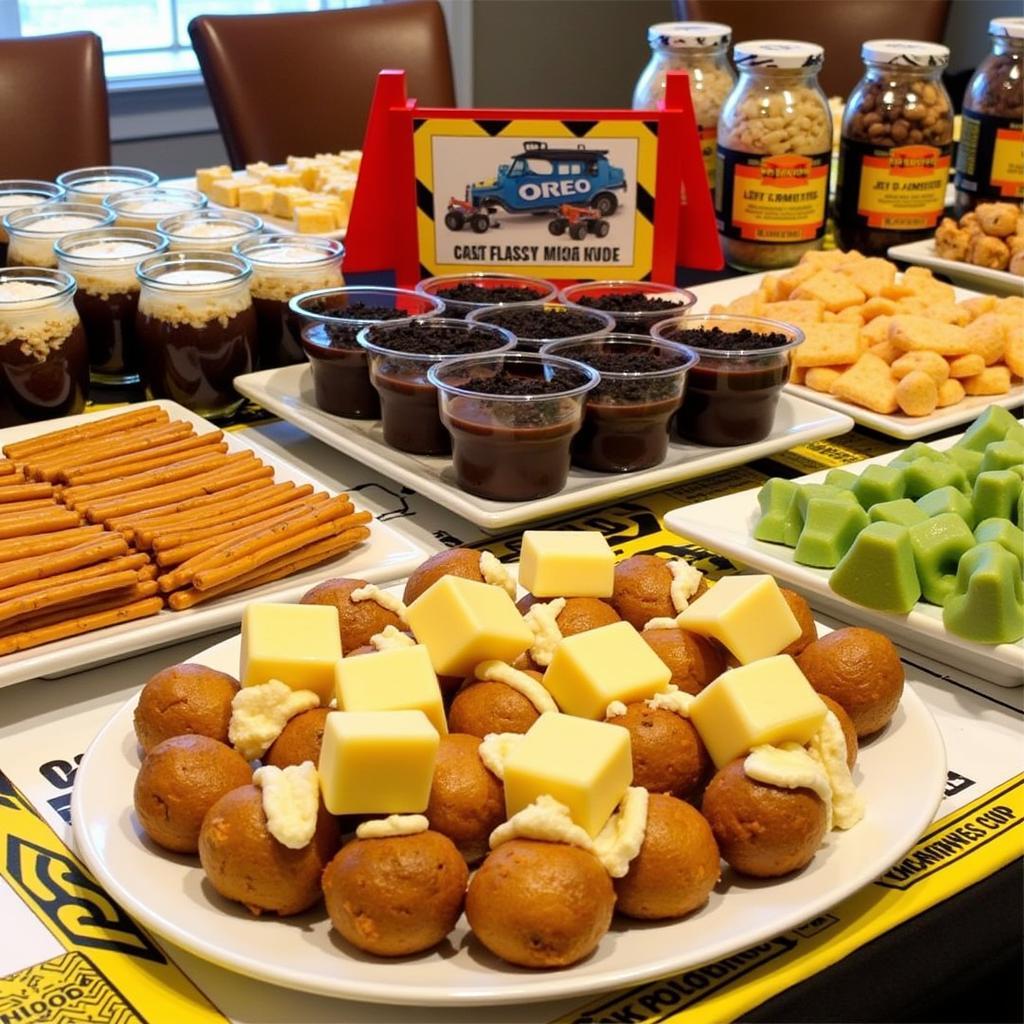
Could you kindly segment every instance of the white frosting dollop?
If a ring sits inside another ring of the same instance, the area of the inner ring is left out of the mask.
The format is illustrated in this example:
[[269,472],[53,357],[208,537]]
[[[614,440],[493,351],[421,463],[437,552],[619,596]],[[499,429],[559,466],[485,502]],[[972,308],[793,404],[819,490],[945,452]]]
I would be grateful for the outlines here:
[[648,791],[641,787],[629,787],[619,806],[594,840],[594,852],[611,877],[620,878],[627,874],[631,862],[639,853],[645,838],[649,799]]
[[678,614],[687,608],[691,599],[698,589],[703,578],[702,573],[683,559],[673,559],[667,562],[667,566],[673,577],[670,591],[670,595],[674,608]]
[[262,806],[267,819],[267,830],[278,842],[290,849],[302,849],[312,840],[316,827],[320,796],[318,772],[312,761],[306,761],[299,765],[290,765],[282,769],[272,766],[262,766],[253,773],[253,782],[262,792]]
[[623,716],[627,714],[627,705],[623,702],[619,700],[613,700],[608,705],[605,712],[605,720]]
[[372,839],[396,837],[414,835],[426,831],[429,827],[428,819],[424,815],[418,814],[392,814],[385,818],[372,820],[361,823],[356,830],[356,836],[360,839]]
[[556,646],[564,639],[557,623],[557,618],[566,607],[566,598],[557,598],[549,602],[538,602],[533,604],[524,616],[524,620],[534,635],[534,642],[529,651],[531,659],[538,665],[545,666],[550,665]]
[[688,719],[691,706],[695,696],[680,690],[675,684],[670,684],[664,692],[657,693],[643,702],[653,709],[663,709]]
[[504,766],[508,756],[514,748],[523,738],[523,734],[515,733],[490,733],[485,736],[478,747],[478,755],[484,766],[500,779],[504,780]]
[[483,550],[480,554],[479,565],[481,575],[486,583],[500,587],[505,590],[514,601],[517,593],[517,586],[516,581],[506,566],[492,553]]
[[351,592],[350,600],[355,603],[366,601],[373,601],[383,608],[395,614],[401,621],[405,623],[406,611],[406,605],[396,595],[383,590],[374,584],[368,584]]
[[304,711],[320,706],[320,698],[316,693],[306,690],[293,690],[284,683],[277,680],[271,680],[267,683],[241,688],[232,700],[232,711],[228,733],[229,740],[242,756],[249,760],[260,758],[277,738],[291,718]]
[[827,775],[831,790],[832,823],[835,828],[846,830],[854,826],[863,818],[866,804],[854,785],[847,763],[847,746],[842,727],[836,715],[829,709],[820,728],[811,739],[807,748],[810,756],[821,765]]
[[594,844],[586,830],[574,823],[566,806],[549,795],[541,795],[532,803],[523,808],[491,833],[489,844],[492,850],[507,842],[517,838],[566,843],[580,847],[590,852],[594,852]]
[[406,647],[417,646],[415,640],[407,633],[392,625],[387,625],[381,632],[371,636],[370,643],[378,652],[388,650]]
[[789,789],[808,788],[815,792],[826,805],[826,832],[832,829],[832,793],[829,779],[822,765],[811,756],[805,747],[793,742],[788,742],[780,746],[762,745],[753,748],[744,761],[744,771],[748,777],[767,784]]
[[662,617],[656,617],[649,620],[643,625],[642,632],[650,630],[665,629],[675,629],[680,628],[678,621],[674,618],[664,616]]
[[542,684],[526,673],[498,660],[489,660],[476,666],[474,674],[477,680],[499,682],[505,684],[521,694],[542,714],[548,712],[558,712],[558,707],[554,700]]

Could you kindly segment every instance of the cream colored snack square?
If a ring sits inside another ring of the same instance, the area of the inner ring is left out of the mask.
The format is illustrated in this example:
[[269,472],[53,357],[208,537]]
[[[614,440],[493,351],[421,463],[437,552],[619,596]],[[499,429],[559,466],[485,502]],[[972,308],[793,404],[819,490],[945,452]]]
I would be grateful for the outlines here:
[[902,353],[891,365],[891,371],[894,377],[901,379],[914,371],[921,371],[926,373],[934,379],[937,387],[951,375],[951,364],[943,357],[932,351],[923,350]]
[[216,181],[232,177],[232,168],[225,164],[206,168],[200,168],[196,170],[196,189],[201,192],[208,195],[211,185]]
[[829,393],[834,382],[843,372],[844,368],[822,366],[820,367],[813,367],[805,371],[804,384],[814,390],[821,393]]
[[904,352],[886,338],[878,342],[872,344],[865,350],[890,365]]
[[810,299],[820,301],[826,310],[837,313],[848,307],[862,305],[867,297],[864,291],[855,284],[843,273],[831,270],[823,270],[802,283],[792,292],[791,299]]
[[305,234],[327,234],[337,229],[337,216],[333,210],[315,203],[311,203],[306,205],[296,206],[293,215],[293,225],[297,232]]
[[278,217],[288,219],[292,217],[297,207],[305,203],[313,202],[315,197],[305,189],[297,186],[276,187],[271,204],[271,215]]
[[911,265],[903,275],[903,282],[905,286],[913,290],[914,294],[926,299],[931,303],[955,303],[955,291],[952,285],[936,280],[930,269]]
[[960,379],[977,375],[985,370],[985,360],[982,355],[973,352],[964,355],[951,358],[948,363],[950,377]]
[[878,297],[886,287],[891,286],[895,279],[896,268],[893,263],[878,257],[872,257],[844,265],[842,271],[864,294],[870,298]]
[[270,210],[275,187],[268,184],[258,184],[240,188],[238,194],[238,205],[242,210],[259,214],[269,212]]
[[528,530],[523,533],[519,570],[519,583],[535,597],[611,597],[614,587],[614,554],[603,536],[595,531]]

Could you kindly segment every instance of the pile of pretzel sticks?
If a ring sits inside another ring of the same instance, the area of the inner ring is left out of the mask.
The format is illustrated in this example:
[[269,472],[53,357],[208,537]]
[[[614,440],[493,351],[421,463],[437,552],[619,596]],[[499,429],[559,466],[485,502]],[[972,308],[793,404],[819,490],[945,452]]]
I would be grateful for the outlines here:
[[339,556],[369,538],[369,513],[355,511],[346,494],[332,497],[309,486],[274,482],[274,470],[249,450],[229,453],[222,431],[196,434],[190,423],[172,420],[164,410],[151,406],[7,445],[0,466],[0,655],[156,613],[164,607],[180,611],[208,600],[270,582]]

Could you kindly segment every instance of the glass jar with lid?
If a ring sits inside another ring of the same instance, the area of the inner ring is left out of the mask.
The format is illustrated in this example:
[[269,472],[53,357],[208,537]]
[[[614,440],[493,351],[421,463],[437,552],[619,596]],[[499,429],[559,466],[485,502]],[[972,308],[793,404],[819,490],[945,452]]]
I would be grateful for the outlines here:
[[7,261],[10,266],[58,267],[58,261],[54,246],[59,239],[72,232],[103,227],[112,223],[115,215],[110,211],[93,203],[75,203],[61,200],[47,203],[41,206],[22,208],[9,213],[2,220],[9,237]]
[[8,179],[0,181],[0,266],[5,265],[7,259],[8,237],[2,222],[3,216],[16,210],[58,200],[65,196],[65,189],[61,186],[51,182],[36,180],[22,180]]
[[33,267],[14,267],[0,270],[0,427],[82,413],[88,394],[89,378],[87,348],[82,325],[74,303],[75,279],[64,271]]
[[664,22],[649,26],[648,35],[651,57],[635,87],[632,104],[634,109],[660,109],[664,104],[666,76],[669,71],[683,71],[687,73],[700,140],[701,150],[710,185],[714,188],[717,122],[722,107],[735,82],[735,74],[726,54],[732,37],[730,25],[713,22]]
[[992,40],[992,52],[982,60],[968,84],[963,101],[961,136],[957,152],[955,213],[958,217],[970,211],[980,202],[999,201],[1020,203],[1024,198],[1024,160],[1021,155],[1024,124],[1024,79],[1021,72],[1024,59],[1024,17],[1004,17],[991,20],[987,29]]
[[837,240],[842,249],[856,249],[868,255],[885,255],[889,247],[930,237],[943,213],[951,159],[953,128],[953,108],[940,76],[949,62],[949,49],[938,44],[902,39],[881,39],[864,42],[861,52],[866,71],[848,98],[843,117],[835,205]]
[[124,227],[136,227],[155,230],[159,222],[173,215],[205,208],[208,201],[206,196],[196,190],[170,187],[136,188],[107,196],[103,201],[104,206],[115,213],[117,225]]
[[825,230],[832,137],[832,116],[817,77],[824,60],[823,48],[813,43],[784,40],[756,40],[735,44],[734,57],[740,79],[722,109],[718,125],[715,208],[725,259],[736,268],[755,271],[793,265],[807,252],[821,247]]

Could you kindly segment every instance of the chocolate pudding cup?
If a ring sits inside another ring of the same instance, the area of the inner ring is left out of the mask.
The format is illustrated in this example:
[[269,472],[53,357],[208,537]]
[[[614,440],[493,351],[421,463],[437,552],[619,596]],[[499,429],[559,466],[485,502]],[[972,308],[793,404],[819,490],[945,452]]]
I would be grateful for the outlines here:
[[250,261],[253,271],[250,286],[259,327],[259,367],[264,369],[306,362],[299,338],[303,320],[288,308],[292,298],[309,292],[340,287],[342,283],[341,260],[345,249],[340,242],[329,239],[291,235],[264,235],[236,244],[232,251]]
[[84,331],[74,304],[75,279],[65,272],[47,268],[21,267],[0,270],[0,426],[9,426],[81,413],[84,409],[89,387],[88,360]]
[[691,291],[671,285],[642,281],[611,280],[578,283],[562,288],[558,296],[567,307],[604,312],[612,316],[616,322],[615,331],[622,334],[649,335],[652,327],[661,320],[682,315],[696,303],[696,297]]
[[515,338],[511,333],[496,326],[475,324],[455,318],[432,317],[405,322],[389,322],[363,327],[356,340],[369,354],[370,379],[380,398],[382,427],[385,443],[398,450],[419,455],[445,455],[451,452],[451,441],[439,414],[436,386],[427,378],[432,366],[450,359],[472,354],[505,352],[514,346]]
[[804,340],[804,333],[794,325],[758,317],[728,314],[687,315],[660,322],[652,329],[655,339],[685,344],[697,353],[700,362],[688,374],[682,403],[676,418],[676,431],[682,439],[718,448],[761,441],[772,432],[779,397],[789,378],[792,350]]
[[110,195],[103,199],[103,206],[115,213],[117,226],[143,228],[155,231],[159,222],[171,216],[205,208],[208,201],[206,196],[196,190],[161,186],[148,188],[138,188]]
[[555,285],[546,280],[512,274],[479,272],[438,276],[422,280],[416,286],[417,291],[440,299],[445,303],[445,317],[463,319],[476,310],[493,306],[507,306],[526,302],[551,301],[556,299],[557,291]]
[[582,424],[585,395],[599,383],[599,373],[586,365],[557,356],[535,353],[512,352],[444,360],[431,368],[427,377],[439,390],[441,418],[452,438],[453,464],[457,485],[464,491],[495,501],[527,501],[557,493],[565,486],[570,466],[570,443]]
[[57,177],[56,183],[66,189],[68,199],[77,202],[100,204],[109,196],[141,188],[150,188],[158,185],[159,177],[155,172],[140,168],[124,166],[97,166],[77,169],[65,172]]
[[9,237],[7,260],[9,266],[29,266],[57,269],[58,261],[54,248],[56,242],[71,232],[94,229],[110,225],[114,220],[112,212],[94,204],[74,203],[61,200],[46,203],[42,206],[23,209],[8,213],[2,220]]
[[65,195],[65,189],[60,185],[47,181],[7,179],[0,181],[0,267],[6,265],[8,244],[8,236],[2,222],[3,216],[20,209],[37,206],[62,199]]
[[672,419],[679,407],[688,370],[697,362],[697,354],[684,346],[643,336],[614,333],[588,342],[564,341],[550,343],[543,350],[544,354],[557,355],[583,363],[598,371],[601,382],[586,395],[584,420],[579,433],[572,439],[572,465],[602,473],[620,473],[645,469],[661,464],[667,453]]
[[95,383],[117,386],[137,384],[140,380],[142,352],[136,336],[135,324],[141,285],[135,271],[142,258],[166,251],[168,242],[162,234],[145,230],[111,226],[92,230],[74,232],[61,238],[54,247],[60,269],[72,275],[78,283],[74,301],[82,320],[88,345],[90,376]]
[[141,286],[135,330],[144,355],[144,381],[149,398],[168,398],[208,418],[224,418],[235,412],[245,400],[233,388],[233,379],[256,368],[257,326],[249,289],[251,269],[247,261],[231,253],[196,251],[185,253],[163,253],[142,259],[136,270]]
[[539,302],[482,308],[470,313],[467,320],[477,323],[494,324],[512,332],[517,340],[517,350],[527,352],[538,352],[549,342],[566,339],[582,341],[606,335],[614,329],[615,321],[608,314],[592,310],[572,309],[558,302]]
[[156,229],[169,238],[169,251],[187,251],[194,250],[234,252],[237,245],[260,235],[263,229],[263,222],[260,217],[239,210],[201,209],[172,215],[159,221]]
[[301,321],[300,343],[309,360],[315,402],[322,411],[345,418],[358,419],[379,419],[381,414],[380,397],[370,381],[368,354],[356,341],[362,327],[383,321],[400,323],[437,316],[443,309],[442,301],[410,290],[368,286],[352,286],[320,290],[298,295],[289,302],[289,309]]

